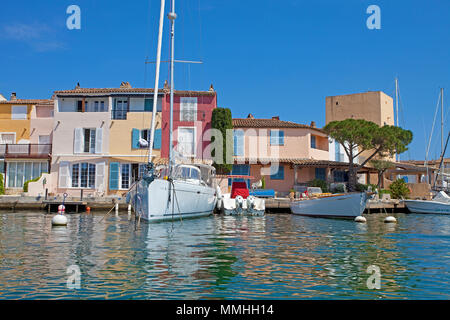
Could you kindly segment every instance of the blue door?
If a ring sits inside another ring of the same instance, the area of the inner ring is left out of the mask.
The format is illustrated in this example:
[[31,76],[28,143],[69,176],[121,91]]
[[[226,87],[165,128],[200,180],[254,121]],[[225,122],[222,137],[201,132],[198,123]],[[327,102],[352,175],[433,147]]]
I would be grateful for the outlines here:
[[[240,164],[236,165],[233,165],[232,171],[231,174],[234,175],[250,175],[250,165],[246,164]],[[241,181],[246,181],[248,189],[249,187],[250,189],[250,179],[245,179],[247,180],[241,179],[234,179],[234,181],[243,182]],[[231,186],[232,179],[228,179],[228,185]]]

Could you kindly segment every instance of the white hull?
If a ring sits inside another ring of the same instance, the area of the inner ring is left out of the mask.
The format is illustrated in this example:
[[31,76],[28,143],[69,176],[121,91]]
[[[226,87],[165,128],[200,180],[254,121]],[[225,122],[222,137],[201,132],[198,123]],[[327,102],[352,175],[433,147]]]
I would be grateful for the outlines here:
[[435,201],[417,200],[404,200],[404,202],[409,211],[413,213],[431,213],[450,214],[450,203],[444,203]]
[[134,208],[136,215],[149,222],[170,221],[207,216],[212,214],[217,201],[215,189],[205,185],[192,183],[184,180],[174,180],[172,184],[167,180],[161,179],[156,179],[149,184],[145,180],[141,180],[129,191],[129,199]]
[[226,215],[250,215],[261,216],[265,214],[265,200],[260,198],[254,197],[252,196],[246,199],[244,199],[241,197],[234,198],[230,198],[230,193],[224,194],[221,200],[221,212]]
[[290,205],[292,213],[297,215],[314,216],[328,217],[351,218],[362,215],[365,209],[367,199],[365,193],[351,193],[347,194],[343,194],[317,198],[294,201]]

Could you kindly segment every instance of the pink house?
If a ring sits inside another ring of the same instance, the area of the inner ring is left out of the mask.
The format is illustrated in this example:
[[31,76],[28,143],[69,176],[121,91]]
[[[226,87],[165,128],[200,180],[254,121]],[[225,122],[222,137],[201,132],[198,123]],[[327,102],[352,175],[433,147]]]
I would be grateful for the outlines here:
[[289,121],[283,121],[276,117],[269,119],[255,119],[251,114],[246,118],[233,118],[234,136],[234,162],[232,174],[243,174],[255,177],[247,182],[250,188],[252,183],[261,180],[264,175],[266,189],[274,189],[280,195],[285,195],[296,186],[304,184],[314,179],[319,179],[329,181],[340,180],[341,176],[345,175],[344,170],[348,164],[329,160],[329,142],[327,134],[321,129],[316,127],[314,122],[309,125],[300,124]]
[[[212,110],[217,107],[217,95],[212,86],[208,91],[175,91],[174,95],[173,118],[173,133],[174,149],[185,157],[190,159],[209,160],[210,154],[204,154],[205,149],[209,144],[209,137],[207,137],[207,132],[211,127]],[[170,95],[166,89],[162,104],[162,139],[161,158],[169,158]]]

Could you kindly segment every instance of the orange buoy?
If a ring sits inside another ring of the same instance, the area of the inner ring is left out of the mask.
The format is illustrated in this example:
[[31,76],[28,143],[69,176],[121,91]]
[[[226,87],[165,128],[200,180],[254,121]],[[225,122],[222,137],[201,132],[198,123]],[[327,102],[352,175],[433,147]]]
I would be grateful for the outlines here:
[[91,208],[90,207],[86,207],[86,212],[89,213],[90,213]]

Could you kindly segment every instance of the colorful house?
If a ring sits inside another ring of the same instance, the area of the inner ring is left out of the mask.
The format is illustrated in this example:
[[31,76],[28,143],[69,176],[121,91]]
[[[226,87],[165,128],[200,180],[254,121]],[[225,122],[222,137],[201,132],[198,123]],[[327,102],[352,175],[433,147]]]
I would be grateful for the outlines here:
[[[149,142],[153,103],[153,89],[145,88],[133,88],[125,82],[118,88],[82,88],[78,86],[72,90],[55,91],[54,143],[52,173],[52,180],[57,181],[52,191],[57,194],[66,193],[76,196],[89,194],[100,196],[105,195],[124,195],[132,183],[142,175],[144,167],[148,160],[148,147],[143,141]],[[203,150],[202,143],[197,139],[203,136],[203,131],[210,126],[212,107],[215,107],[216,96],[214,91],[175,91],[175,113],[174,127],[182,136],[174,134],[175,145],[182,146],[187,151],[196,151],[192,154],[183,153],[187,156],[201,155]],[[169,124],[169,91],[167,86],[158,92],[155,138],[152,157],[156,163],[165,163],[168,156]]]
[[256,119],[251,114],[246,118],[233,118],[234,136],[234,162],[232,174],[240,174],[249,175],[254,178],[247,181],[249,187],[264,177],[267,189],[274,189],[280,195],[285,195],[296,186],[303,185],[314,179],[319,179],[329,182],[340,182],[345,180],[345,170],[349,165],[344,162],[330,160],[329,139],[326,133],[321,129],[316,127],[314,121],[310,125],[300,124],[289,121],[283,121],[276,117],[269,119]]
[[16,94],[13,93],[9,101],[5,99],[0,99],[0,173],[4,174],[4,181],[7,193],[19,193],[23,191],[23,186],[25,182],[39,177],[44,173],[49,172],[52,149],[53,101],[44,99],[17,99]]

